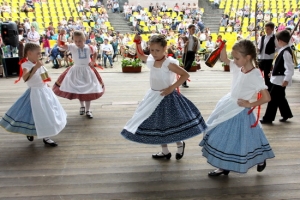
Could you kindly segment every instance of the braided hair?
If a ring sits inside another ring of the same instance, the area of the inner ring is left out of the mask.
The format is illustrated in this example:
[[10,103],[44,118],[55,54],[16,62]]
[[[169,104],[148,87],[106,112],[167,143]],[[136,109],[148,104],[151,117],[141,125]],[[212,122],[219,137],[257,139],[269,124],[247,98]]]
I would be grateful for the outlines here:
[[244,56],[250,55],[254,64],[257,69],[258,67],[257,53],[255,45],[249,40],[243,39],[236,43],[235,43],[232,49],[233,50],[237,51]]
[[155,35],[151,36],[150,40],[149,41],[150,44],[156,43],[162,46],[162,47],[166,47],[167,45],[167,43],[166,36],[164,35],[159,34],[161,35]]

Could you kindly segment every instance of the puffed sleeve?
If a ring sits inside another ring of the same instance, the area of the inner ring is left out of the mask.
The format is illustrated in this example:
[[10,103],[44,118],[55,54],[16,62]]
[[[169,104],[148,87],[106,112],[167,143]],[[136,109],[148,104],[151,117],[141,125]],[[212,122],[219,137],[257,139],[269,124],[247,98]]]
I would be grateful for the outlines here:
[[28,70],[28,71],[31,70],[34,65],[33,63],[29,62],[25,62],[23,63],[22,64],[22,68]]
[[252,72],[251,80],[250,80],[254,87],[256,92],[257,92],[257,93],[261,91],[261,90],[268,89],[268,88],[265,84],[265,82],[261,72],[259,69],[253,69],[255,70],[253,74]]
[[240,69],[234,62],[232,59],[230,62],[230,72],[234,74],[238,73]]
[[150,54],[147,59],[146,64],[146,65],[150,70],[152,66],[153,67],[155,60],[151,54]]

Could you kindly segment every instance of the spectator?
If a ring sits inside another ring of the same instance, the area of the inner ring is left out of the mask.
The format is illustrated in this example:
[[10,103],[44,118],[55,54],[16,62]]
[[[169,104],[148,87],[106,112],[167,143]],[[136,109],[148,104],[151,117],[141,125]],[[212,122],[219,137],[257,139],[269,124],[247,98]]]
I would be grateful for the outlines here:
[[286,13],[286,18],[289,18],[293,16],[293,14],[292,9],[288,9],[290,10]]
[[148,10],[151,14],[154,9],[153,3],[150,3]]
[[114,2],[113,7],[113,13],[118,12],[120,12],[119,7],[119,3],[118,2]]
[[84,10],[83,8],[84,12],[90,12],[90,8],[91,10],[89,2],[87,0],[84,5]]
[[65,18],[64,16],[60,22],[63,26],[64,25],[68,24],[68,23]]
[[236,13],[237,18],[238,17],[242,17],[244,14],[242,9],[239,9]]
[[263,15],[261,11],[259,11],[256,17],[257,19],[257,23],[261,22],[264,16]]
[[50,43],[48,39],[47,35],[44,35],[43,37],[43,41],[42,42],[46,58],[47,58],[46,63],[49,63],[50,62],[49,59]]
[[118,54],[118,48],[119,44],[117,39],[116,36],[114,36],[112,41],[111,44],[113,48],[114,53],[113,54],[112,61],[115,62],[114,58],[115,60],[115,58]]
[[112,9],[113,4],[112,0],[107,0],[107,5],[106,3],[107,7],[108,11],[110,9]]
[[202,31],[200,31],[199,40],[200,40],[200,44],[204,43],[202,42],[205,41],[206,41],[206,36],[204,32]]
[[247,28],[249,32],[251,32],[255,30],[255,24],[253,23],[251,23]]
[[229,27],[233,27],[235,23],[235,21],[233,17],[230,17],[230,18],[228,22],[227,29]]
[[76,7],[78,12],[84,12],[84,8],[82,4],[80,3],[78,3]]
[[34,4],[32,0],[26,0],[27,5],[32,8],[33,12],[35,9]]
[[24,3],[20,10],[21,12],[25,12],[25,13],[28,17],[28,12],[30,12],[31,7],[28,6],[26,2],[24,2]]
[[174,10],[177,14],[177,16],[180,11],[180,6],[179,8],[178,3],[176,3],[173,9],[173,12]]
[[271,19],[271,18],[270,14],[266,13],[264,16],[264,22],[266,23],[270,21]]
[[138,6],[136,8],[136,12],[139,12],[143,9],[141,5],[139,3]]
[[109,60],[111,68],[113,67],[112,58],[114,51],[112,45],[108,43],[108,38],[106,38],[104,39],[104,43],[101,47],[102,56],[104,59],[104,65],[105,69],[107,67],[106,64],[107,59]]
[[32,20],[31,26],[34,26],[36,31],[39,32],[40,30],[39,29],[39,25],[34,17]]
[[215,49],[216,45],[215,42],[212,41],[212,36],[208,36],[208,39],[206,43],[206,50],[207,52],[211,52]]
[[222,35],[218,35],[216,42],[216,47],[219,47],[222,43],[223,39],[222,41]]
[[39,33],[36,31],[34,26],[31,26],[31,28],[27,35],[27,38],[28,42],[34,43],[39,45],[40,37]]
[[161,7],[161,11],[164,12],[166,12],[168,9],[166,4],[165,3],[164,1]]
[[219,7],[220,1],[218,0],[214,0],[213,7],[213,9],[217,9],[215,8],[219,9]]
[[[92,8],[97,8],[96,4],[95,4],[94,0],[89,0],[88,3],[89,3],[89,7]],[[100,4],[101,6],[101,1]]]
[[242,16],[246,17],[249,17],[249,13],[250,15],[249,9],[245,9],[244,11],[244,15]]
[[1,14],[5,12],[11,14],[11,7],[7,2],[3,2],[5,3],[1,6]]
[[227,26],[228,20],[225,16],[226,15],[222,15],[222,17],[220,21],[220,26]]

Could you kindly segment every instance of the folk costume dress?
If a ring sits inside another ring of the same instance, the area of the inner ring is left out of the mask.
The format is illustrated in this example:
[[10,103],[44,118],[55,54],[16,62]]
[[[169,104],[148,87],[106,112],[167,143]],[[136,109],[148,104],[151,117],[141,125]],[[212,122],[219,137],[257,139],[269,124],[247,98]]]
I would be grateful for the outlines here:
[[161,96],[161,90],[167,88],[173,84],[177,75],[168,69],[170,63],[180,64],[179,62],[171,57],[168,57],[163,63],[161,68],[154,67],[155,60],[152,55],[149,55],[147,61],[147,65],[150,69],[150,84],[151,88],[148,90],[141,103],[140,103],[133,116],[127,123],[121,133],[122,136],[129,140],[140,143],[151,144],[165,144],[177,142],[193,137],[202,133],[206,128],[206,124],[199,111],[194,104],[181,94],[176,91],[174,91],[170,94],[166,96]]
[[74,66],[70,67],[62,73],[58,79],[53,87],[54,93],[59,96],[65,98],[72,100],[73,99],[78,99],[81,101],[89,101],[94,100],[100,98],[103,94],[105,90],[104,84],[102,80],[100,75],[95,68],[89,66],[90,60],[90,55],[94,53],[94,49],[87,45],[82,48],[78,48],[75,44],[69,44],[67,50],[71,52],[74,62]]
[[[51,89],[43,81],[41,77],[41,68],[39,68],[31,78],[26,82],[29,88],[26,91],[13,105],[2,118],[0,121],[0,125],[5,129],[10,132],[23,134],[27,136],[37,136],[37,138],[42,138],[54,136],[58,134],[65,126],[67,121],[66,120],[67,115],[56,97]],[[29,61],[22,63],[22,68],[29,71],[33,68],[35,64]]]
[[260,70],[256,68],[247,73],[243,73],[240,68],[239,68],[231,61],[230,66],[230,70],[233,74],[232,84],[230,93],[221,98],[207,121],[207,128],[206,133],[203,139],[200,143],[202,147],[203,156],[207,158],[207,162],[214,166],[225,170],[238,172],[241,173],[246,173],[248,169],[260,163],[262,163],[267,159],[273,158],[274,154],[265,136],[260,123],[254,127],[250,127],[256,123],[256,117],[253,112],[248,115],[249,108],[240,107],[237,103],[238,99],[250,100],[255,94],[262,90],[267,89],[262,76]]

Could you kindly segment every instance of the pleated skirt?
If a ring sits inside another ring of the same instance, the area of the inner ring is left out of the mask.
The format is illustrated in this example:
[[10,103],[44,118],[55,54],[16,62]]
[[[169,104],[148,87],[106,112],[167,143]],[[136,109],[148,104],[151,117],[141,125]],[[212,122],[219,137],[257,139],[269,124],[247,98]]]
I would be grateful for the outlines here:
[[[120,134],[129,140],[140,143],[151,144],[165,144],[172,143],[184,140],[198,135],[202,133],[206,128],[206,124],[200,112],[194,104],[181,94],[179,94],[175,91],[170,94],[164,97],[157,105],[153,104],[154,100],[150,99],[153,98],[148,93],[138,108],[132,119],[134,122],[134,119],[139,119],[144,117],[145,113],[143,110],[153,110],[153,112],[146,115],[150,115],[138,125],[136,131],[127,131],[131,128],[126,126]],[[156,93],[153,92],[155,97],[155,95],[160,95],[160,92]],[[147,98],[152,100],[147,103]],[[155,109],[151,107],[156,106]]]
[[251,125],[255,123],[256,119],[253,113],[248,115],[249,108],[244,110],[232,118],[218,125],[210,131],[208,131],[199,145],[203,147],[202,150],[203,154],[202,155],[207,158],[207,162],[216,167],[219,168],[240,173],[246,173],[248,169],[260,163],[263,163],[267,159],[273,158],[275,156],[263,131],[259,125],[251,129]]

